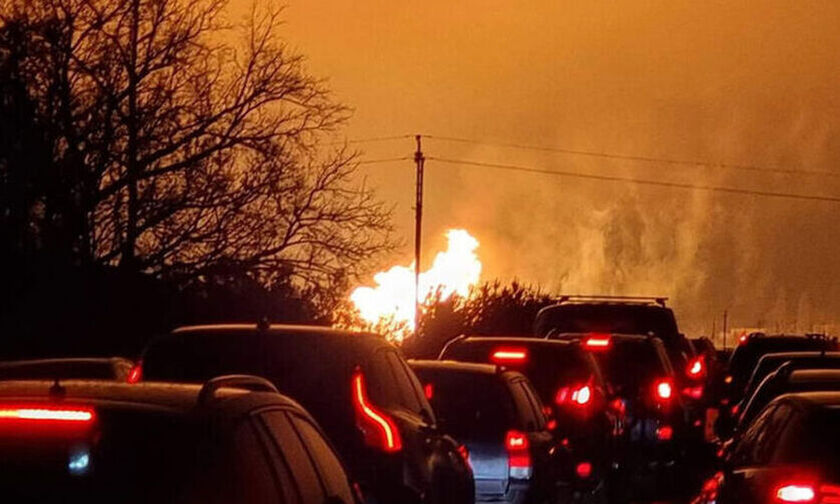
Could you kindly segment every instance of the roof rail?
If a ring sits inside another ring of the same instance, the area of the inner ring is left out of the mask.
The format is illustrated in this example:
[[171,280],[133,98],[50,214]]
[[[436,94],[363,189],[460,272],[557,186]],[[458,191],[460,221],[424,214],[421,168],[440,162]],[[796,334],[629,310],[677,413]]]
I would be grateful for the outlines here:
[[206,404],[214,398],[216,393],[219,389],[227,387],[244,389],[254,392],[267,392],[280,393],[275,385],[264,378],[251,375],[226,375],[213,378],[204,383],[200,391],[198,397],[198,404],[202,405]]
[[444,344],[439,353],[437,359],[440,360],[450,345],[458,341],[465,340],[468,336],[465,334],[461,334],[450,339]]
[[603,301],[608,302],[612,301],[616,302],[657,304],[664,307],[668,297],[654,296],[624,296],[602,295],[561,295],[555,300],[559,303],[586,301]]

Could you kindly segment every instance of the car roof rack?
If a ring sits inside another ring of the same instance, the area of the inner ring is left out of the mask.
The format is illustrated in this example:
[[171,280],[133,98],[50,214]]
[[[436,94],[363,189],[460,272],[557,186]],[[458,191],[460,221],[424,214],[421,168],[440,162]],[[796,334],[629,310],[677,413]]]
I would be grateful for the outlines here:
[[248,390],[254,392],[267,392],[280,393],[277,388],[272,382],[257,376],[236,374],[238,375],[226,375],[213,378],[204,383],[198,395],[198,405],[204,405],[211,401],[215,396],[219,389],[224,388],[236,388]]
[[596,302],[634,304],[654,304],[665,307],[668,297],[656,296],[626,296],[604,295],[561,295],[556,299],[557,303],[580,302],[592,301]]

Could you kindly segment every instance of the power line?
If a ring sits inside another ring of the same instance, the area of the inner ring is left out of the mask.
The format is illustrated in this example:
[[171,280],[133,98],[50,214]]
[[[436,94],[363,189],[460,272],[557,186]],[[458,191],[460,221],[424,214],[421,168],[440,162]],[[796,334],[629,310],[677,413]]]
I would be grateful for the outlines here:
[[840,177],[840,173],[824,170],[798,169],[727,163],[715,163],[680,159],[630,155],[581,150],[568,149],[556,147],[525,145],[523,144],[491,142],[466,138],[431,135],[422,135],[426,138],[444,141],[527,150],[584,156],[627,161],[688,166],[699,168],[708,168],[725,169],[793,175],[800,175]]
[[406,135],[398,135],[377,137],[373,137],[353,139],[346,139],[343,141],[339,141],[331,142],[327,145],[359,144],[368,143],[382,142],[398,140],[402,140],[412,138],[416,135],[404,134]]
[[670,182],[625,177],[578,173],[565,171],[560,171],[512,165],[433,157],[427,157],[428,160],[452,164],[456,164],[538,174],[594,180],[631,183],[633,184],[716,192],[757,196],[831,202],[840,203],[840,197],[822,196],[743,189],[721,186],[701,185]]
[[414,158],[407,156],[403,156],[405,157],[385,158],[381,159],[365,160],[358,161],[357,164],[371,164],[384,163],[402,161],[413,159]]

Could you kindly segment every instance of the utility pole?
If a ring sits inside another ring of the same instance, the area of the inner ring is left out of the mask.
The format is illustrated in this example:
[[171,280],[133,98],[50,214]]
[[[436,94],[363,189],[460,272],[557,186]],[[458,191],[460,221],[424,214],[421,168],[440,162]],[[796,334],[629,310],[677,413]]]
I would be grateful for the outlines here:
[[727,334],[728,314],[728,310],[724,310],[723,315],[723,347],[725,351],[727,348]]
[[421,135],[415,135],[416,143],[416,151],[414,157],[416,165],[416,191],[415,214],[415,336],[418,332],[421,313],[421,304],[420,281],[421,246],[422,224],[423,192],[424,165],[425,159],[422,149],[421,140]]

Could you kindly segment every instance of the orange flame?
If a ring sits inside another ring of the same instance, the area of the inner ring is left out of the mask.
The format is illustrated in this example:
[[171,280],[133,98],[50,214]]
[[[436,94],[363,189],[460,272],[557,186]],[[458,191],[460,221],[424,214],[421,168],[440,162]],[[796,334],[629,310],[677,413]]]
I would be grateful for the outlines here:
[[[396,266],[373,275],[377,287],[358,287],[352,293],[350,298],[363,320],[373,325],[387,322],[403,326],[412,331],[415,326],[415,288],[414,263],[409,266]],[[447,250],[437,254],[430,269],[421,273],[419,281],[420,299],[425,300],[438,292],[442,301],[457,293],[462,296],[468,295],[471,287],[477,284],[480,278],[482,265],[476,253],[479,242],[465,230],[453,229],[446,233],[448,244]]]

